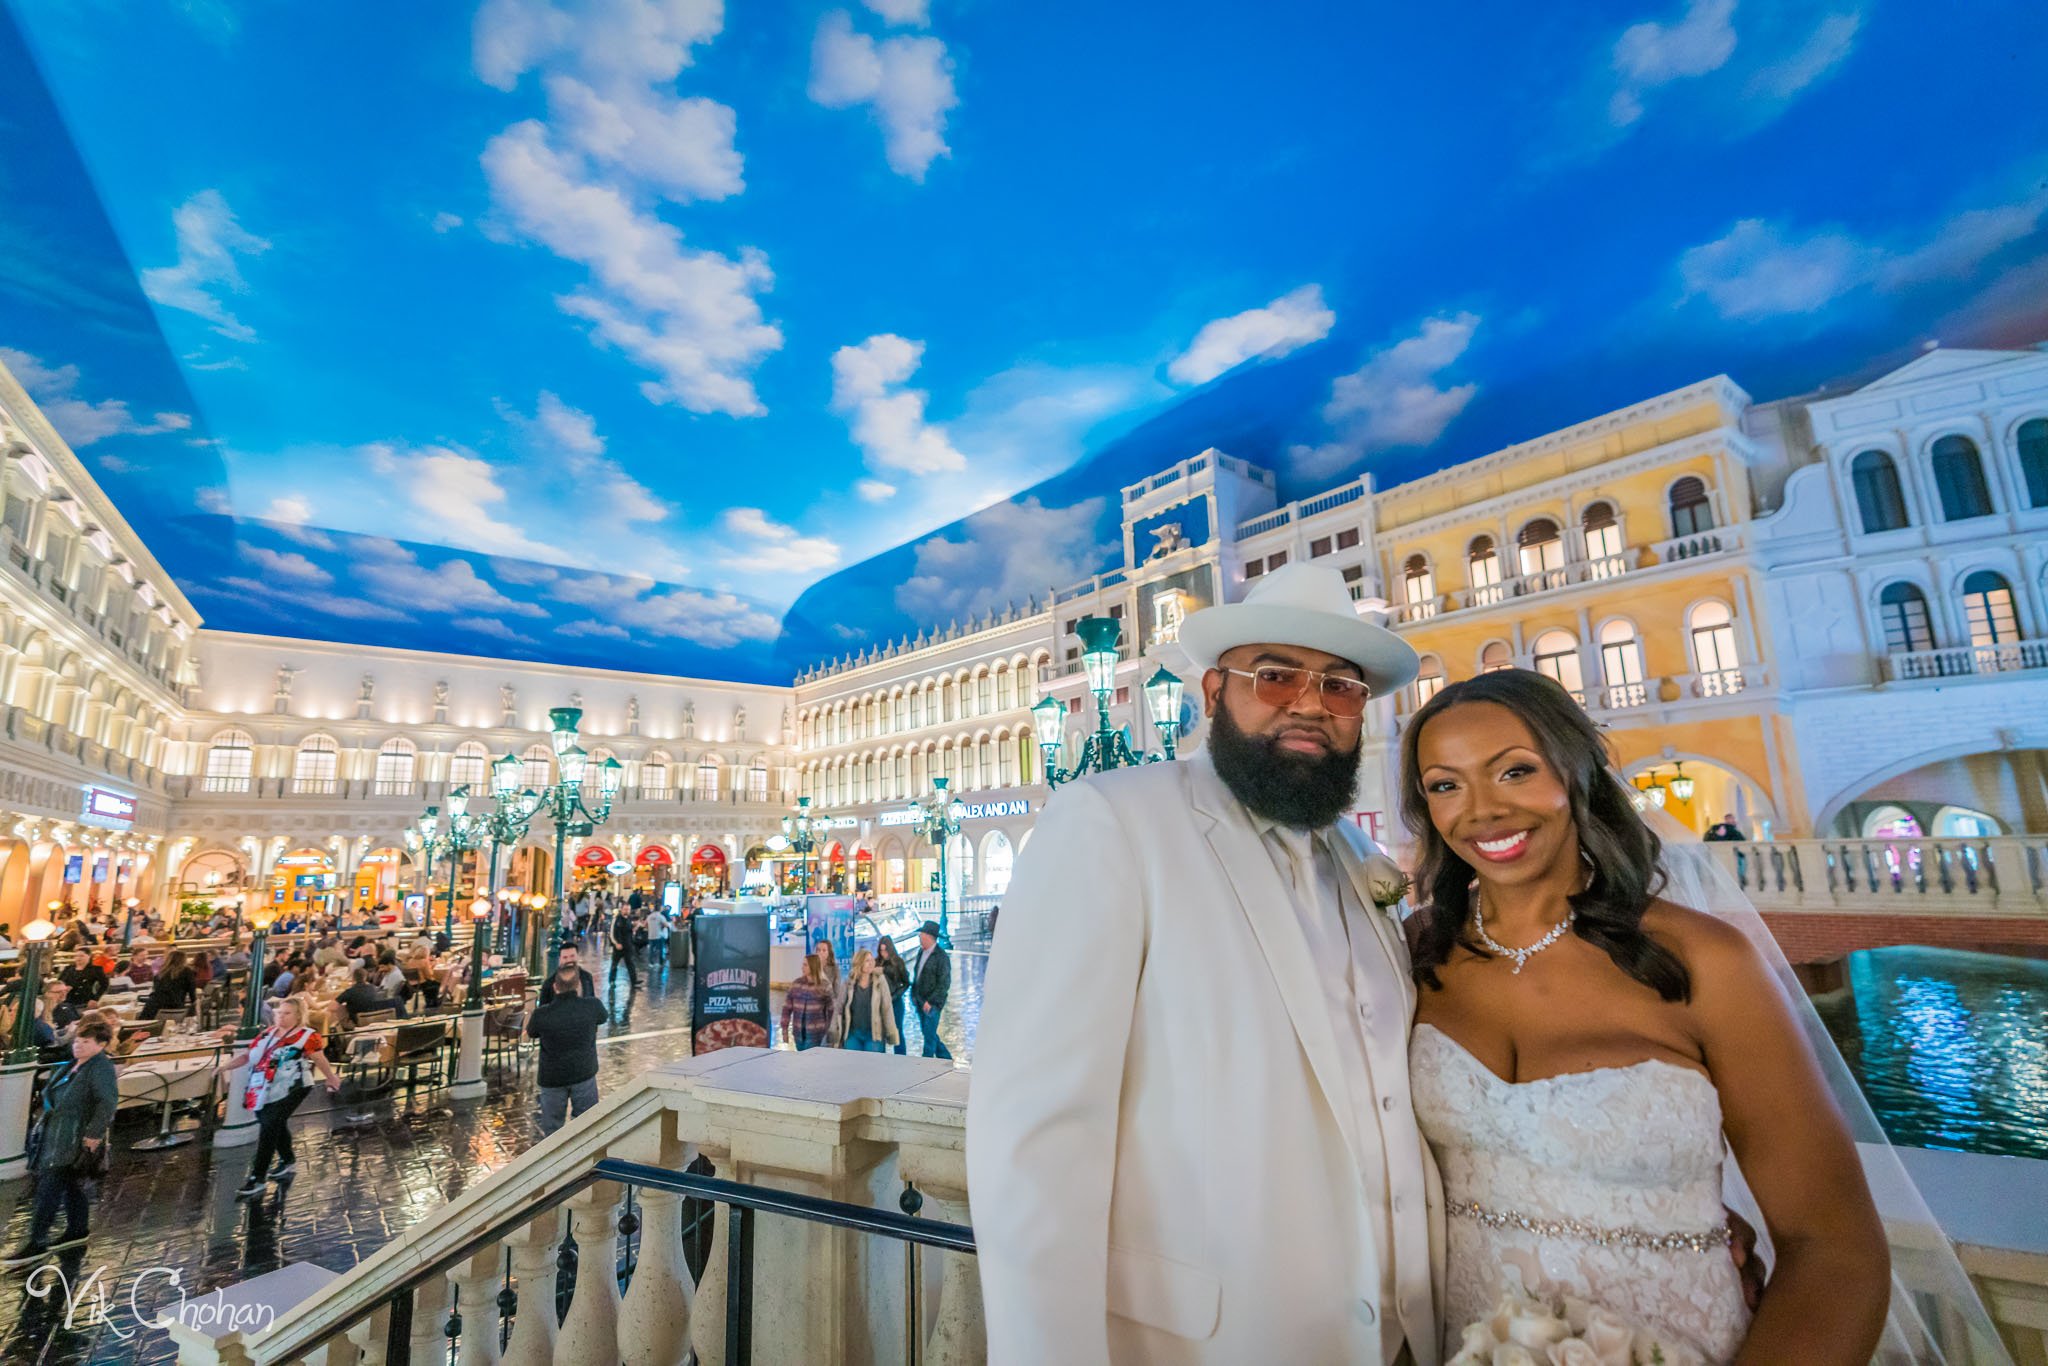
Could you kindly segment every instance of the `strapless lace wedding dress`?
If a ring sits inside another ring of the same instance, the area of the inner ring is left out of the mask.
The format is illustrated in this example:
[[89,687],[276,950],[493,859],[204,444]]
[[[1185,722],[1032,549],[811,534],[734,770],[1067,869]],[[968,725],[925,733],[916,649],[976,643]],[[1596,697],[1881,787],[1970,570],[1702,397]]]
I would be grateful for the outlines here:
[[1463,1328],[1491,1312],[1501,1293],[1504,1268],[1516,1268],[1524,1285],[1577,1295],[1673,1342],[1683,1341],[1717,1364],[1734,1357],[1750,1318],[1726,1240],[1721,1174],[1724,1146],[1718,1094],[1706,1076],[1657,1060],[1516,1084],[1503,1081],[1438,1029],[1419,1023],[1411,1043],[1412,1090],[1417,1118],[1440,1166],[1447,1209],[1448,1260],[1444,1330],[1446,1356],[1456,1351]]

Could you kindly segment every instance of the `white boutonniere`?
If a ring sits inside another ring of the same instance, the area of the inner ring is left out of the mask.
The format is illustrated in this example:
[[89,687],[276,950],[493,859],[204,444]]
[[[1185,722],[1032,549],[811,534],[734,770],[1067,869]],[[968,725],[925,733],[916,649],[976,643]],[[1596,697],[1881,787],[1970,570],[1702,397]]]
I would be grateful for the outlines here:
[[1411,880],[1395,861],[1383,853],[1376,853],[1366,859],[1365,876],[1368,890],[1375,907],[1382,911],[1392,911],[1400,906],[1411,887]]

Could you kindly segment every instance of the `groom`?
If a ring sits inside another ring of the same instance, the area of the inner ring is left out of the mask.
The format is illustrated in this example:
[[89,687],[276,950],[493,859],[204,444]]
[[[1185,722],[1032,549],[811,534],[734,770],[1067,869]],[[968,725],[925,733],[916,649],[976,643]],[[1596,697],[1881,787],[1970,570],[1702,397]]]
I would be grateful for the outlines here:
[[1352,804],[1367,695],[1382,696],[1415,677],[1417,655],[1389,631],[1360,621],[1337,570],[1306,563],[1266,575],[1242,603],[1204,609],[1183,622],[1180,642],[1200,668],[1210,733],[1206,752],[1188,761],[1121,770],[1062,788],[1041,819],[1005,897],[1005,948],[988,965],[969,1103],[967,1166],[993,1366],[1126,1366],[1130,1363],[1418,1363],[1439,1360],[1432,1280],[1441,1202],[1408,1095],[1407,1040],[1413,1000],[1399,928],[1373,904],[1370,875],[1383,857],[1342,813]]

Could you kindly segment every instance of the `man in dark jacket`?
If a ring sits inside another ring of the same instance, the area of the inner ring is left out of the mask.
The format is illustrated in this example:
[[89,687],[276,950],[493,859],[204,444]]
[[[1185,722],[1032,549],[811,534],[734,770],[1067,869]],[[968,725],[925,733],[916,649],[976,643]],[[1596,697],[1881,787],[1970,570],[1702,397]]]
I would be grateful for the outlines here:
[[634,960],[634,923],[628,910],[622,905],[614,914],[610,923],[609,938],[612,954],[608,983],[615,983],[621,965],[624,965],[629,981],[629,990],[637,990],[639,984],[636,964]]
[[[561,968],[576,968],[579,975],[581,992],[586,997],[596,998],[594,979],[589,970],[580,968],[580,951],[574,942],[566,942],[561,946],[558,964],[558,976]],[[543,1004],[553,999],[556,991],[556,976],[550,976],[542,985],[538,1001]]]
[[911,998],[923,1036],[923,1056],[950,1060],[951,1055],[938,1034],[939,1019],[950,989],[950,959],[946,951],[938,946],[939,924],[929,920],[921,926],[919,938],[920,952],[914,971]]
[[82,945],[74,951],[74,963],[62,971],[59,978],[71,988],[70,1000],[82,1010],[90,1008],[107,992],[109,980],[105,971],[93,961],[90,950]]
[[[36,1178],[32,1220],[27,1240],[0,1262],[9,1268],[39,1261],[51,1251],[83,1244],[89,1236],[90,1182],[103,1167],[106,1136],[119,1102],[115,1063],[106,1050],[112,1041],[112,1028],[101,1018],[83,1022],[72,1044],[73,1062],[50,1078],[42,1097],[32,1165]],[[48,1240],[60,1207],[67,1217],[63,1238],[53,1244]]]
[[550,980],[554,990],[551,997],[535,1007],[526,1031],[538,1041],[539,1126],[543,1138],[555,1133],[571,1115],[578,1116],[595,1106],[599,1098],[596,1080],[598,1065],[596,1044],[598,1032],[610,1019],[602,1002],[582,992],[583,976],[580,969],[565,963]]
[[1728,842],[1743,841],[1747,839],[1746,834],[1736,822],[1733,813],[1725,813],[1719,822],[1710,827],[1702,839],[1709,842]]

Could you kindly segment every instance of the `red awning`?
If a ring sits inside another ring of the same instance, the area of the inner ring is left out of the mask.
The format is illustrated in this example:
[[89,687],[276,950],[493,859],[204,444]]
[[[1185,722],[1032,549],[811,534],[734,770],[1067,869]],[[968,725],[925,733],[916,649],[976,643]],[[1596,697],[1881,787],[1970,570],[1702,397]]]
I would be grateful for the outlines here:
[[707,844],[698,848],[692,856],[692,863],[706,863],[721,864],[726,861],[726,856],[723,850],[716,846]]
[[599,845],[590,845],[585,847],[576,854],[573,860],[575,866],[583,868],[604,868],[617,860],[616,856],[610,848]]
[[640,850],[635,860],[637,865],[643,867],[668,866],[673,865],[673,857],[664,845],[650,844]]

